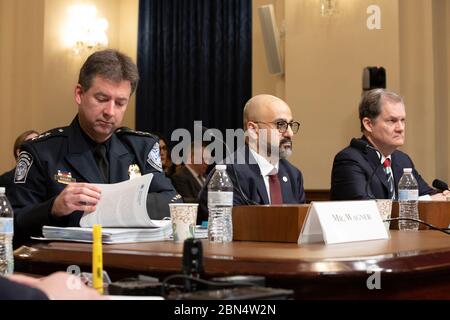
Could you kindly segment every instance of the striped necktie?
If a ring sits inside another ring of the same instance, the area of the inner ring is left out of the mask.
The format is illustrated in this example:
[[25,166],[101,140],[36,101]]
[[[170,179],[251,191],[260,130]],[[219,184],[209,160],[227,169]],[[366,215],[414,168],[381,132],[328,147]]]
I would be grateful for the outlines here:
[[384,162],[383,163],[384,168],[387,178],[388,184],[389,198],[394,200],[395,198],[395,194],[393,177],[391,167],[390,161],[391,162],[389,158],[386,158]]

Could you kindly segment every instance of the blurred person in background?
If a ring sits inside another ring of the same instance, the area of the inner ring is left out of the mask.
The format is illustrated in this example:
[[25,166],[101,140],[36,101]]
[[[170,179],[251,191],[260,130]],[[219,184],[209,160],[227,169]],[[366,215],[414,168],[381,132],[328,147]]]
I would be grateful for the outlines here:
[[160,134],[156,134],[159,138],[159,142],[160,154],[163,171],[167,177],[171,177],[176,171],[176,165],[172,162],[171,157],[170,150],[166,138]]

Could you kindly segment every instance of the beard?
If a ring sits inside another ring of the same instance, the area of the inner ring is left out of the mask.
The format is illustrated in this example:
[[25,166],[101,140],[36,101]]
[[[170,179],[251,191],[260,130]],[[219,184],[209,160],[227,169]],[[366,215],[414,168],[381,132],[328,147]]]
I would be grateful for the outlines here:
[[280,159],[285,159],[292,155],[292,140],[289,138],[282,138],[279,145],[279,153]]
[[279,145],[275,146],[270,144],[267,145],[267,151],[266,149],[267,155],[268,157],[277,156],[278,154],[279,159],[285,159],[292,155],[292,142],[291,138],[283,138],[282,140],[281,138]]

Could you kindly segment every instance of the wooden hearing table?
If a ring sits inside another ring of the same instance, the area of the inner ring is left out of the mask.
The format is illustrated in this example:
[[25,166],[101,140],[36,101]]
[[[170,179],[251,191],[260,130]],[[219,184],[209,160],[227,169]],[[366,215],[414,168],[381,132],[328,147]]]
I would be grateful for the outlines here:
[[[389,240],[378,240],[332,245],[316,244],[300,245],[290,243],[236,241],[226,244],[214,244],[202,239],[203,247],[205,277],[236,275],[266,275],[267,286],[294,289],[296,299],[344,299],[348,298],[379,299],[450,299],[450,236],[437,231],[426,230],[414,232],[391,230]],[[166,241],[146,243],[107,245],[103,246],[104,269],[109,273],[113,281],[118,280],[122,277],[143,274],[161,277],[179,272],[181,268],[182,245]],[[91,244],[56,242],[44,243],[40,242],[19,248],[15,253],[16,271],[38,274],[46,274],[59,270],[65,270],[72,265],[77,265],[84,271],[90,272],[91,264]]]

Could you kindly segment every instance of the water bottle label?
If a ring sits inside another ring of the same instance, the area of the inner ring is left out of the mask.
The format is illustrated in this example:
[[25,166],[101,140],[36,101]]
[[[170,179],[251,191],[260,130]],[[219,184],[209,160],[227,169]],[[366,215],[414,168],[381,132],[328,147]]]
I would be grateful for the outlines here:
[[7,234],[13,234],[13,218],[0,218],[0,233]]
[[417,189],[415,190],[399,190],[399,201],[417,200],[418,200],[418,191]]
[[233,204],[233,192],[208,192],[208,206],[212,205],[215,206],[232,206]]

